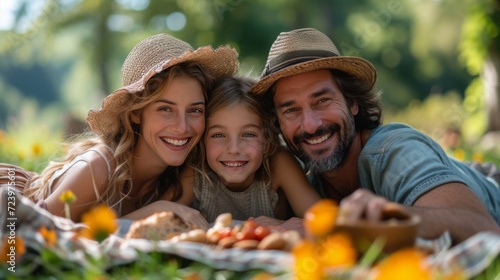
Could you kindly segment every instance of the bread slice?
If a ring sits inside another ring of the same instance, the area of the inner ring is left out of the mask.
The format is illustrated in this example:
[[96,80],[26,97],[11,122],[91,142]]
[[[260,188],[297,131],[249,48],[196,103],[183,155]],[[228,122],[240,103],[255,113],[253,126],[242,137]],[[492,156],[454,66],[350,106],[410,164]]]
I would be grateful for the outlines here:
[[156,213],[144,219],[133,222],[130,227],[124,239],[138,238],[139,239],[162,240],[167,240],[172,238],[185,232],[188,232],[195,228],[192,224],[187,223],[183,219],[173,212],[169,211],[165,211]]

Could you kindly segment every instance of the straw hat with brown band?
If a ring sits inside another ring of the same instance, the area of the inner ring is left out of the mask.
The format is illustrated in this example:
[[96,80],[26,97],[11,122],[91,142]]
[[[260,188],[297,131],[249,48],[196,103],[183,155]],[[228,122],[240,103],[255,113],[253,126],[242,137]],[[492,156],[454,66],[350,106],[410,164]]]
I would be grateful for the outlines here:
[[374,86],[376,79],[376,71],[373,65],[368,61],[359,57],[341,56],[338,50],[334,44],[326,35],[315,29],[311,28],[306,28],[285,32],[281,32],[271,47],[265,67],[259,81],[252,87],[251,92],[255,94],[263,94],[279,79],[293,75],[320,69],[334,69],[342,71],[354,76],[371,87]]
[[197,62],[209,73],[217,79],[233,75],[238,71],[239,64],[236,50],[228,46],[221,46],[214,50],[211,46],[201,47],[195,50],[188,43],[167,34],[158,34],[143,40],[134,47],[126,58],[121,70],[123,87],[116,90],[105,98],[101,108],[90,110],[87,116],[86,120],[91,130],[100,135],[119,128],[119,119],[117,115],[124,105],[131,94],[135,94],[143,91],[148,80],[153,76],[168,68],[181,63],[191,61]]

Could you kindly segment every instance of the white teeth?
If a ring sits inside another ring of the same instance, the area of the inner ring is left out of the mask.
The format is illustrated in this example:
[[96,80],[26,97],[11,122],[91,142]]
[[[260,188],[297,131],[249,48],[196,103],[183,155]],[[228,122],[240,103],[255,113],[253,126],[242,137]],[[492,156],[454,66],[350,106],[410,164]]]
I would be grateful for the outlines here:
[[176,146],[180,146],[185,145],[188,141],[190,139],[178,140],[174,139],[162,138],[162,140],[168,143]]
[[239,167],[244,165],[244,163],[233,163],[223,162],[223,164],[229,167]]
[[327,140],[331,135],[331,133],[330,133],[326,135],[325,135],[322,137],[315,139],[310,140],[306,140],[307,143],[310,144],[318,144],[323,142]]

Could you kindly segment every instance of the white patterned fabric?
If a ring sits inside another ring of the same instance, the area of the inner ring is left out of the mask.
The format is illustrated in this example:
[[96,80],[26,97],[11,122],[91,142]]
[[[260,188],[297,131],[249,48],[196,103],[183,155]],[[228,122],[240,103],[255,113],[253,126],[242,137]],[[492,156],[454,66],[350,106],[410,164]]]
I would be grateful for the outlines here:
[[231,212],[233,219],[244,221],[251,217],[257,217],[261,216],[274,217],[274,209],[278,199],[278,193],[269,186],[265,187],[265,182],[256,180],[252,184],[248,189],[242,192],[234,192],[228,189],[223,184],[214,172],[209,173],[212,184],[196,172],[194,180],[194,192],[195,198],[192,207],[198,209],[208,222],[211,223],[221,214]]

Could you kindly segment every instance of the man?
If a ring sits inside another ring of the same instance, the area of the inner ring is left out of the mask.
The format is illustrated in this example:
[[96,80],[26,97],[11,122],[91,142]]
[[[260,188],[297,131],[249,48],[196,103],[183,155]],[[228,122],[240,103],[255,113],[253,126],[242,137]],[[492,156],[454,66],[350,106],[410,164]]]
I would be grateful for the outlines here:
[[252,93],[264,96],[264,104],[270,105],[277,118],[282,136],[288,146],[306,165],[311,175],[312,182],[322,196],[340,201],[340,211],[342,218],[351,221],[361,219],[380,220],[383,209],[396,203],[407,211],[421,216],[422,220],[418,235],[425,238],[435,238],[448,230],[454,241],[459,242],[480,231],[489,231],[500,233],[500,192],[498,184],[461,163],[448,157],[440,146],[429,137],[403,124],[381,125],[382,110],[379,101],[379,94],[375,91],[376,71],[371,63],[361,58],[341,56],[332,41],[324,34],[314,29],[307,28],[281,33],[271,47],[266,65],[260,81],[252,88]]

